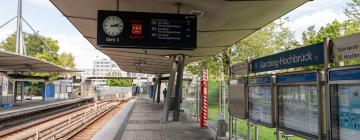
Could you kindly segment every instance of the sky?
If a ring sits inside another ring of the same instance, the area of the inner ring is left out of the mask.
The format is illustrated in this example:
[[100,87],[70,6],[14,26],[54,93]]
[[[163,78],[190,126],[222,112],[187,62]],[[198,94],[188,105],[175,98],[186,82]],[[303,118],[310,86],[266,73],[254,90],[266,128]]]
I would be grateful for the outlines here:
[[[108,57],[93,47],[78,31],[48,0],[23,0],[23,16],[30,24],[30,25],[42,35],[59,41],[60,48],[60,52],[71,52],[75,57],[76,68],[82,69],[85,68],[92,68],[92,61],[101,58],[108,58]],[[306,30],[307,27],[314,25],[317,29],[335,20],[342,21],[348,18],[343,13],[346,3],[351,2],[351,0],[313,0],[301,6],[284,16],[289,18],[289,22],[285,25],[295,32],[295,36],[298,41],[301,41],[301,33]],[[16,16],[17,0],[0,0],[0,25]],[[0,41],[4,40],[4,39],[16,30],[16,20],[12,21],[12,22],[0,29]],[[31,29],[24,24],[24,31],[32,33]]]

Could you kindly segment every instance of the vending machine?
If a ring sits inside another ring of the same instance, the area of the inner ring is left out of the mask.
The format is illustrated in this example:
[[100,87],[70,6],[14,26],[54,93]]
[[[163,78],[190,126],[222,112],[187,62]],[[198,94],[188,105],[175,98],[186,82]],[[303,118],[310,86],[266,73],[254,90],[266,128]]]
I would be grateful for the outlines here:
[[330,136],[332,140],[352,140],[360,138],[360,66],[350,66],[348,67],[343,67],[330,69],[328,72],[328,76],[330,96],[330,119],[331,125],[330,123],[331,131]]
[[301,72],[289,73],[282,74],[278,74],[276,77],[278,107],[277,105],[278,113],[278,126],[279,130],[284,132],[290,134],[296,135],[308,139],[318,139],[320,131],[319,126],[320,126],[319,103],[320,101],[319,96],[321,88],[320,87],[320,77],[322,73],[318,71],[305,71]]
[[271,75],[265,75],[267,76],[249,77],[248,80],[248,103],[249,119],[252,123],[257,124],[263,125],[269,127],[274,127],[275,125],[275,120],[274,122],[275,114],[275,106],[274,102],[275,98],[273,87],[273,78],[275,78]]
[[246,119],[247,117],[247,104],[248,104],[247,100],[246,87],[246,82],[247,84],[246,78],[242,77],[243,78],[238,78],[231,80],[230,79],[229,92],[229,111],[231,116],[241,119]]

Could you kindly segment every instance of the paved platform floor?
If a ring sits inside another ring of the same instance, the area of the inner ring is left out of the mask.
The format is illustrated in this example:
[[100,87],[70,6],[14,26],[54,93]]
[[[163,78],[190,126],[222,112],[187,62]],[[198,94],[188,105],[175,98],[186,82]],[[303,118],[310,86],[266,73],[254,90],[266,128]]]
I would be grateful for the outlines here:
[[[174,122],[162,123],[160,122],[162,115],[163,104],[155,104],[148,100],[137,100],[132,110],[129,115],[125,125],[125,129],[122,135],[122,140],[210,140],[215,138],[211,133],[209,129],[203,129],[199,128],[199,123],[186,119],[185,115],[181,114],[181,122]],[[172,116],[171,114],[169,120],[172,120]],[[172,114],[172,112],[169,113]]]

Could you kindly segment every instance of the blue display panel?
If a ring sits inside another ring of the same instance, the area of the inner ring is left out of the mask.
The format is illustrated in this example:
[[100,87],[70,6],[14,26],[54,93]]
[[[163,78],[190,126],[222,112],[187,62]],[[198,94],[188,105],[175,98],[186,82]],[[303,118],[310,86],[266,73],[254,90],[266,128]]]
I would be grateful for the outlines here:
[[251,84],[270,84],[271,82],[271,76],[265,76],[267,77],[262,77],[250,78],[248,79],[248,83]]
[[360,80],[360,69],[346,69],[348,70],[343,70],[329,71],[329,80],[331,81],[348,80]]
[[317,85],[294,85],[290,86],[279,86],[278,91],[278,104],[279,126],[280,128],[288,130],[300,135],[306,136],[312,138],[317,138],[319,130],[318,126],[319,116],[319,105]]
[[276,70],[283,69],[298,67],[314,65],[323,64],[324,62],[323,43],[318,43],[311,45],[307,46],[280,53],[264,57],[253,60],[252,61],[251,66],[252,64],[252,72],[259,72]]
[[276,79],[276,82],[279,83],[286,83],[303,82],[316,82],[317,80],[317,72],[312,72],[310,73],[302,73],[296,74],[282,75],[278,75]]
[[342,85],[338,85],[337,89],[338,97],[338,108],[339,114],[338,112],[339,124],[339,138],[342,140],[352,140],[360,138],[360,84],[344,84]]
[[274,125],[272,123],[272,97],[271,86],[263,85],[260,86],[249,86],[249,116],[250,120],[256,123],[266,124],[270,126]]

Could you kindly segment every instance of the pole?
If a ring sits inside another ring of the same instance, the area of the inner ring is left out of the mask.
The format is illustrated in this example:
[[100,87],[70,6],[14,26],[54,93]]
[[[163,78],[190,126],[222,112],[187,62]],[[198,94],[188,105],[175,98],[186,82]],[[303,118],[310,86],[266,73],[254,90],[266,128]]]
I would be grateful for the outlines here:
[[328,83],[327,78],[328,80],[327,73],[329,66],[329,51],[330,43],[329,38],[327,38],[327,37],[323,39],[324,43],[324,48],[323,46],[324,52],[324,66],[323,70],[324,72],[323,76],[324,76],[322,80],[324,81],[323,84],[324,85],[321,85],[322,90],[320,90],[320,97],[321,103],[320,110],[321,108],[320,116],[321,114],[320,126],[321,126],[320,130],[321,137],[318,138],[320,139],[330,139],[330,137],[331,133],[329,133],[331,129],[330,127],[332,126],[328,125],[330,126],[326,125],[331,123],[330,117],[331,113],[330,108],[330,101],[331,99],[329,91]]
[[18,4],[17,19],[17,26],[16,43],[16,53],[19,54],[24,54],[23,45],[23,38],[22,21],[22,0],[18,0]]
[[157,93],[157,98],[156,102],[159,103],[160,103],[160,97],[161,93],[160,95],[161,89],[161,75],[159,75],[158,86],[157,84],[158,88]]
[[183,78],[184,62],[184,57],[183,55],[179,55],[178,72],[176,81],[175,94],[175,108],[173,112],[173,122],[179,122],[180,108],[181,101],[182,95],[182,82]]
[[169,110],[171,103],[171,101],[170,101],[173,94],[175,76],[176,72],[177,65],[176,62],[176,57],[174,57],[173,60],[172,70],[169,78],[168,85],[168,93],[166,97],[164,106],[163,111],[163,121],[166,122],[168,121],[169,112],[170,108]]
[[255,140],[258,140],[258,134],[259,134],[258,130],[258,126],[256,124],[255,126]]

